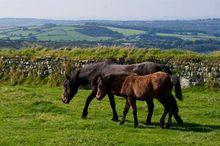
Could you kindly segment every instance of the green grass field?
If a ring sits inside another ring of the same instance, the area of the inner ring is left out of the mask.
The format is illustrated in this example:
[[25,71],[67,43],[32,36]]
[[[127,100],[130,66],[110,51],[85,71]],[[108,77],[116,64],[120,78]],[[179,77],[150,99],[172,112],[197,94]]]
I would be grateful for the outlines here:
[[[127,122],[122,126],[117,123],[110,120],[113,117],[107,97],[100,101],[94,100],[91,105],[89,111],[88,119],[81,119],[81,115],[86,97],[91,92],[88,90],[80,90],[70,104],[66,105],[61,102],[59,98],[62,92],[62,88],[56,87],[46,87],[48,86],[38,87],[12,86],[0,85],[0,145],[86,145],[207,145],[211,146],[216,145],[220,145],[220,93],[219,89],[207,89],[204,87],[196,87],[183,90],[184,100],[178,102],[180,110],[180,114],[185,122],[185,128],[179,127],[173,119],[173,125],[171,129],[161,129],[158,122],[162,112],[162,107],[155,99],[155,108],[151,126],[146,126],[144,123],[147,111],[147,105],[143,102],[137,102],[139,122],[139,128],[133,128],[133,118],[130,110],[127,117]],[[116,98],[117,111],[121,116],[124,104],[124,100],[120,98]]]
[[195,41],[198,40],[207,40],[211,39],[216,40],[220,40],[220,37],[217,37],[201,33],[199,33],[196,35],[189,34],[187,35],[179,34],[165,33],[155,33],[159,36],[170,37],[175,37],[185,40]]
[[145,33],[145,31],[138,30],[132,29],[117,28],[115,27],[107,27],[107,28],[117,32],[122,33],[122,34],[127,36],[132,35],[137,35]]
[[[66,41],[77,40],[81,41],[85,40],[90,41],[96,41],[112,39],[111,37],[104,37],[106,36],[101,37],[95,36],[97,37],[87,35],[76,31],[75,29],[79,28],[78,27],[73,25],[57,25],[59,26],[52,27],[46,28],[48,27],[38,26],[30,26],[25,28],[4,28],[0,29],[0,39],[7,38],[7,37],[11,39],[12,40],[27,39],[31,36],[34,36],[37,40],[44,41]],[[133,29],[124,29],[113,27],[105,27],[107,28],[114,31],[121,33],[124,35],[128,36],[133,35],[137,35],[145,32]]]
[[69,25],[68,26],[60,25],[59,26],[47,28],[48,27],[38,26],[34,26],[26,27],[26,29],[20,28],[10,28],[0,29],[0,39],[6,38],[7,37],[11,39],[12,40],[26,39],[30,37],[29,35],[33,36],[37,38],[37,40],[44,41],[61,41],[80,40],[94,41],[101,40],[107,40],[112,38],[110,37],[94,37],[80,33],[74,30],[78,27]]

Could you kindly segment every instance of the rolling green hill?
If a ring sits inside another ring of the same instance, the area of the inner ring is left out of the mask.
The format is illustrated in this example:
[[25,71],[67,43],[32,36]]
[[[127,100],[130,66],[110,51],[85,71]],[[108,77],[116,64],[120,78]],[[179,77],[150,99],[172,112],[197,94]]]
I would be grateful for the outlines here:
[[174,49],[188,50],[205,53],[220,50],[220,19],[191,20],[187,21],[182,20],[164,21],[108,21],[102,20],[98,21],[94,20],[76,21],[49,20],[27,19],[0,19],[0,48],[14,48],[19,49],[25,47],[32,47],[38,45],[55,48],[66,47],[80,47],[109,46],[134,46],[140,48],[149,48]]
[[104,27],[77,25],[54,25],[48,26],[42,25],[44,26],[36,26],[18,27],[14,27],[10,28],[6,27],[0,29],[0,39],[21,40],[29,40],[50,41],[75,41],[79,40],[84,41],[82,40],[91,41],[98,41],[112,39],[116,37],[118,38],[122,38],[125,36],[137,35],[145,32],[143,31],[132,29],[125,29],[113,27]]

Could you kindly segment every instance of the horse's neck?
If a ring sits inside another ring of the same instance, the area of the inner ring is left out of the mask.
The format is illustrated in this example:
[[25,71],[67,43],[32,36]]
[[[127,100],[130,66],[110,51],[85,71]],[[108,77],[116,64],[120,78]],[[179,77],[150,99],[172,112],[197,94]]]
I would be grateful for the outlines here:
[[125,80],[124,76],[122,79],[121,77],[119,78],[115,77],[117,78],[113,78],[115,79],[110,80],[109,88],[111,91],[112,92],[118,95],[121,95],[121,90],[123,86]]
[[93,82],[96,77],[100,74],[101,70],[101,66],[97,66],[91,67],[93,66],[87,66],[89,67],[85,67],[81,69],[79,74],[78,77],[79,81],[80,79],[81,84],[89,84]]

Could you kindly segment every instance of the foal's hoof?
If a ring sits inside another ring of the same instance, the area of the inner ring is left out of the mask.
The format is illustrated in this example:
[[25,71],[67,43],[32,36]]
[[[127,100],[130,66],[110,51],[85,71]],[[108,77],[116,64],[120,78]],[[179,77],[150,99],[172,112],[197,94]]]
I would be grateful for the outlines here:
[[123,125],[125,121],[122,121],[118,124]]
[[160,125],[163,130],[165,124],[161,123]]
[[134,124],[134,128],[137,128],[138,126],[138,124]]
[[167,129],[171,128],[169,127],[171,126],[167,124],[165,127]]
[[161,128],[164,128],[165,122],[161,120],[160,123]]
[[184,124],[182,123],[180,126],[183,128],[185,128]]

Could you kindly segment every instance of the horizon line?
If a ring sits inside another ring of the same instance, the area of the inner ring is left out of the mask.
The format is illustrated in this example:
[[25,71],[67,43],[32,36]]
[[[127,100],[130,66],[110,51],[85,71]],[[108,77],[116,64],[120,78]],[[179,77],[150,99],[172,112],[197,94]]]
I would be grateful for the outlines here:
[[0,17],[0,19],[31,19],[42,20],[46,20],[63,21],[185,21],[202,20],[209,20],[209,19],[211,20],[220,19],[220,17],[215,17],[199,18],[169,18],[161,19],[163,18],[159,19],[101,19],[97,18],[91,19],[64,19],[48,18],[44,18],[28,17]]

